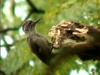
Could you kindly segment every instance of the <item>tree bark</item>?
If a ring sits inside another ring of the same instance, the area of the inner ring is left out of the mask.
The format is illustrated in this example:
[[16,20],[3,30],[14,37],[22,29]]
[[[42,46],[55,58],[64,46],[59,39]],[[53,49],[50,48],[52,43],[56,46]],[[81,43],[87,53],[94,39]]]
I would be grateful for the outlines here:
[[[66,60],[71,58],[77,55],[78,56],[79,56],[81,60],[100,60],[100,31],[99,27],[94,26],[96,27],[91,26],[83,25],[79,23],[71,22],[64,22],[66,21],[62,22],[59,24],[54,27],[56,28],[51,28],[50,32],[49,33],[52,40],[53,38],[53,42],[51,39],[53,46],[54,44],[54,49],[51,57],[48,62],[48,65],[51,67],[55,67],[53,68],[59,67],[60,64]],[[68,31],[68,33],[65,33],[66,32]],[[72,33],[69,34],[69,32],[70,32]],[[56,32],[59,31],[59,33]],[[61,38],[62,36],[63,38],[63,39]],[[59,41],[60,39],[60,43]],[[63,25],[64,24],[66,25]],[[56,45],[58,46],[55,46]]]

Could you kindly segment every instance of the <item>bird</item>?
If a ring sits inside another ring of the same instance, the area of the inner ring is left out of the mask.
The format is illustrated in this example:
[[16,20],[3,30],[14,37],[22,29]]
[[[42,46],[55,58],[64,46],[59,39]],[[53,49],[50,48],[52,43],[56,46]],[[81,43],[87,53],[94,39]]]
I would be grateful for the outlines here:
[[53,48],[51,43],[50,43],[46,37],[40,34],[36,31],[36,25],[39,25],[37,23],[41,20],[39,19],[35,21],[29,20],[24,22],[23,25],[23,30],[27,36],[27,40],[32,52],[36,54],[36,56],[38,56],[42,62],[43,60],[44,64],[45,62],[46,64],[49,59],[52,53],[52,48]]

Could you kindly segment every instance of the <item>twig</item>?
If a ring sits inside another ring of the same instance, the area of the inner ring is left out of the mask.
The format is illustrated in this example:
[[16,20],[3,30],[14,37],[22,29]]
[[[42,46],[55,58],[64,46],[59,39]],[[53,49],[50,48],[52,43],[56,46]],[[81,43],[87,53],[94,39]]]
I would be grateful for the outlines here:
[[39,9],[37,9],[33,3],[29,0],[26,0],[29,5],[30,6],[32,11],[30,12],[32,12],[35,13],[33,12],[40,13],[44,13],[46,11]]
[[9,31],[15,31],[19,29],[19,27],[15,27],[13,28],[9,28],[1,30],[0,29],[0,33],[4,33],[3,34],[8,32]]

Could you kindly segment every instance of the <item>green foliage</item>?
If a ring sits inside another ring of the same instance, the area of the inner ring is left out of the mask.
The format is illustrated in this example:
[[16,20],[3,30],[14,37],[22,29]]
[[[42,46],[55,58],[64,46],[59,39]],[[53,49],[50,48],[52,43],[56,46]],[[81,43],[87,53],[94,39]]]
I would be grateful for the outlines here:
[[[37,31],[39,32],[47,37],[48,32],[51,26],[57,24],[58,21],[64,20],[64,19],[69,21],[70,20],[75,21],[86,24],[93,25],[100,25],[100,0],[31,0],[37,8],[44,10],[45,12],[44,14],[38,13],[34,11],[33,13],[29,18],[34,20],[42,17],[42,18],[40,22],[37,27]],[[33,54],[30,50],[29,45],[28,47],[26,40],[22,38],[26,36],[21,35],[20,37],[19,33],[19,29],[15,31],[10,31],[5,34],[6,33],[2,33],[2,34],[11,36],[15,42],[8,53],[8,55],[6,59],[1,59],[0,57],[0,70],[2,70],[8,75],[43,75],[46,73],[47,67],[47,66],[38,59],[37,56]],[[16,15],[18,14],[13,15],[11,14],[16,13],[17,7],[19,6],[21,10],[23,10],[24,11],[23,14],[25,14],[24,17],[24,19],[26,14],[27,16],[29,12],[30,14],[30,7],[27,2],[23,0],[19,2],[17,2],[17,0],[15,0],[16,2],[16,6],[15,4],[14,7],[10,7],[8,6],[9,11],[4,11],[6,5],[4,4],[7,2],[9,2],[11,6],[13,0],[3,0],[3,5],[0,9],[2,9],[2,17],[0,25],[0,30],[2,30],[6,28],[15,27],[21,26],[23,22],[23,15],[21,16]],[[65,61],[60,67],[61,68],[54,73],[56,75],[69,75],[69,74],[72,69],[77,69],[78,71],[81,67],[83,68],[89,72],[87,67],[90,63],[97,66],[97,71],[96,72],[100,73],[100,65],[100,61],[96,61],[96,63],[90,60],[91,61],[80,65],[75,62],[76,59],[79,59],[76,57]],[[30,66],[29,62],[31,59],[34,63],[34,66]],[[0,37],[0,43],[1,41],[2,37],[1,39]],[[15,9],[10,9],[13,8]],[[25,9],[25,11],[24,10],[22,9]],[[21,12],[20,10],[18,11]],[[84,64],[85,64],[85,68],[84,65]],[[19,41],[16,41],[17,40]]]

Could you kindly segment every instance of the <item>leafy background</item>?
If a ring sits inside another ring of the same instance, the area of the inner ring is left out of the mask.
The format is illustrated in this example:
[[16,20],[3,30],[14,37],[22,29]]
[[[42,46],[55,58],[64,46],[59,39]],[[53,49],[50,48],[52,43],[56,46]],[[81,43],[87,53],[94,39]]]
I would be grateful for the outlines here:
[[[100,0],[0,0],[0,23],[0,71],[5,73],[7,75],[43,75],[45,74],[47,70],[46,71],[47,66],[38,59],[36,55],[31,52],[26,40],[25,35],[22,30],[22,27],[21,27],[24,21],[24,20],[29,19],[35,20],[39,18],[41,18],[41,20],[38,25],[37,27],[37,31],[42,34],[48,38],[48,32],[51,27],[56,24],[60,21],[63,20],[74,21],[82,23],[88,25],[100,25]],[[76,56],[71,59],[67,60],[61,65],[60,69],[56,70],[57,71],[53,74],[56,75],[99,75],[100,73],[100,61],[94,60],[96,61],[91,60],[87,61],[84,61],[84,62],[81,60]]]

